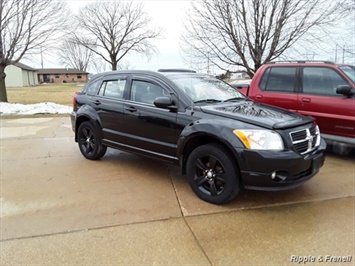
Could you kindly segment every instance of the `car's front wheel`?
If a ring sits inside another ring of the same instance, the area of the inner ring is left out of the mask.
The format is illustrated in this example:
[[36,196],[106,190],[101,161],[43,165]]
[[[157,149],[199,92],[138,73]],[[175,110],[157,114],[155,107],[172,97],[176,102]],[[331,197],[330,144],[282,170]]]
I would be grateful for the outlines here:
[[221,204],[229,202],[238,195],[242,187],[237,167],[231,158],[227,149],[221,145],[217,144],[209,144],[198,147],[192,151],[187,161],[187,174],[189,183],[192,189],[198,197],[205,201],[215,204]]
[[87,121],[82,123],[79,127],[78,132],[78,142],[79,148],[84,157],[91,160],[97,160],[104,156],[106,152],[107,148],[107,146],[101,144],[101,141],[94,125]]

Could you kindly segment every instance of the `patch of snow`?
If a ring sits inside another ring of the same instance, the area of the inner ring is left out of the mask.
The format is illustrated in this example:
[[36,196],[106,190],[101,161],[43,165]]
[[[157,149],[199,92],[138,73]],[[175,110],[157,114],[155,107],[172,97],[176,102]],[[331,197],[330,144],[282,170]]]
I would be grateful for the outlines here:
[[18,114],[23,115],[44,114],[67,114],[71,113],[72,109],[72,107],[64,105],[57,104],[52,102],[48,102],[33,104],[26,104],[8,103],[0,102],[0,114]]

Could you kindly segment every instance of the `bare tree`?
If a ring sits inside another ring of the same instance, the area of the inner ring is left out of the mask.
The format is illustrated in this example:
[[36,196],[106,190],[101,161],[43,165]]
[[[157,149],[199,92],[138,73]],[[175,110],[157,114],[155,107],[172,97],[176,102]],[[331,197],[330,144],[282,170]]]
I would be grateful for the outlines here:
[[73,40],[72,39],[68,39],[63,42],[59,49],[58,56],[62,64],[83,71],[87,71],[88,66],[91,60],[92,60],[93,54],[92,50],[87,49],[87,48],[80,45]]
[[[90,65],[92,70],[96,73],[101,73],[109,70],[110,68],[111,67],[107,65],[109,64],[100,57],[95,57],[91,60]],[[118,70],[130,70],[134,69],[130,63],[129,61],[120,61],[120,63],[118,66]]]
[[[333,37],[335,49],[335,61],[345,63],[345,60],[355,65],[355,38],[354,40],[355,32],[355,0],[344,0],[342,6],[344,13],[350,13],[349,18],[343,18],[339,19],[342,23],[337,29],[337,35],[334,39]],[[343,30],[339,30],[340,26]],[[338,51],[339,53],[339,58],[338,55]]]
[[5,71],[6,66],[17,63],[29,52],[35,52],[46,44],[48,44],[53,37],[58,37],[56,34],[61,31],[67,15],[63,13],[68,11],[66,9],[66,1],[50,0],[0,0],[0,102],[7,102],[7,97],[5,79],[6,76]]
[[102,73],[103,72],[108,71],[109,67],[106,61],[105,61],[100,57],[93,57],[92,61],[90,62],[92,63],[91,66],[94,72],[98,73]]
[[322,30],[334,20],[340,5],[341,1],[319,0],[207,0],[202,0],[197,3],[193,3],[188,22],[185,26],[186,33],[183,37],[183,47],[188,55],[199,61],[204,60],[213,64],[224,70],[228,70],[232,66],[244,67],[251,77],[261,65],[269,61],[277,59],[302,38],[311,30]]
[[78,31],[74,34],[76,42],[90,50],[94,53],[102,58],[112,66],[112,70],[117,70],[119,61],[130,52],[138,52],[149,56],[154,50],[154,46],[149,42],[160,35],[160,30],[153,29],[151,25],[151,20],[143,10],[142,4],[133,4],[132,2],[118,1],[99,1],[98,2],[90,3],[82,8],[76,18],[78,22]]

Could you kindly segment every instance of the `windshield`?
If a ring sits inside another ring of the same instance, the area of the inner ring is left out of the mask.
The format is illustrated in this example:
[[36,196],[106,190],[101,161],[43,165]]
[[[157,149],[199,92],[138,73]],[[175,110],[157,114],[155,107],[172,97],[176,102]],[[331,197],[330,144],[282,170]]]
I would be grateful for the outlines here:
[[217,102],[234,99],[245,99],[245,96],[226,83],[215,78],[208,76],[189,76],[169,76],[175,83],[181,89],[188,95],[190,99],[196,103],[210,103]]
[[347,77],[349,77],[355,84],[355,66],[352,66],[348,65],[346,66],[340,66],[339,68],[344,72]]

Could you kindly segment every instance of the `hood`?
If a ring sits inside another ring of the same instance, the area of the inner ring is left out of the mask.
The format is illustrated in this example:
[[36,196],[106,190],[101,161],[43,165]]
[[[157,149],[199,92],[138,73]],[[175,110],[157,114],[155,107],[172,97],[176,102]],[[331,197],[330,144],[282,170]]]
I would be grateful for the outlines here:
[[234,119],[252,124],[257,126],[261,126],[265,128],[272,129],[282,129],[294,127],[299,126],[313,122],[313,118],[299,115],[295,113],[279,108],[251,101],[252,100],[243,100],[236,102],[227,102],[213,105],[203,106],[201,108],[202,111],[209,114],[217,115]]

